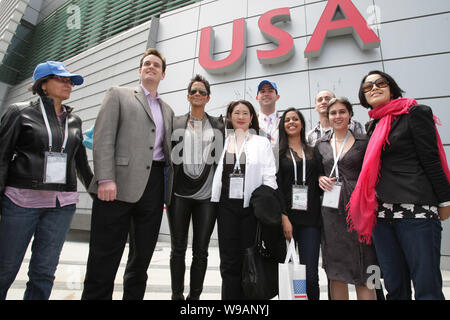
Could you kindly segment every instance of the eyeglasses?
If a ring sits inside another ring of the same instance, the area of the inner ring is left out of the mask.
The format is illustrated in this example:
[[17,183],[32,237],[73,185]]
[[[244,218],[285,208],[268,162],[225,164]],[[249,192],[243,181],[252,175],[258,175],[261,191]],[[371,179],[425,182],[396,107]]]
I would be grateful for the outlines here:
[[74,86],[74,84],[71,78],[67,77],[56,76],[56,75],[54,76],[50,76],[49,79],[54,79],[60,82],[69,84],[73,86]]
[[207,96],[208,94],[207,92],[202,90],[196,89],[192,89],[189,91],[189,95],[194,95],[198,92],[199,94],[203,96]]
[[379,78],[373,82],[372,81],[368,81],[362,84],[362,90],[365,94],[366,93],[370,92],[373,88],[374,84],[375,85],[379,88],[385,88],[389,86],[389,84],[387,80],[383,78]]

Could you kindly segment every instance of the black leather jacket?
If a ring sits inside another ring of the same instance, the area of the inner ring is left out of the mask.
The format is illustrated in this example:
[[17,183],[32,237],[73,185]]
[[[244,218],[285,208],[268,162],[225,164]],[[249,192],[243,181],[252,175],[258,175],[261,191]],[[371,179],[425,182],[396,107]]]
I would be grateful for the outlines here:
[[[376,188],[377,196],[382,202],[395,204],[402,203],[429,205],[436,205],[450,200],[450,186],[440,163],[434,120],[431,108],[424,105],[416,105],[410,108],[409,113],[399,116],[392,124],[388,139],[391,144],[386,144],[386,148],[381,152],[381,166],[379,182]],[[371,135],[376,125],[375,121],[368,126],[368,134]]]
[[[48,148],[48,135],[41,110],[39,100],[35,101],[15,104],[8,107],[1,120],[0,127],[0,199],[3,194],[6,186],[27,189],[47,190],[71,192],[77,191],[77,174],[86,189],[93,176],[87,157],[86,150],[82,143],[82,122],[79,117],[71,113],[72,108],[66,106],[67,113],[65,121],[68,121],[69,134],[65,152],[67,156],[67,163],[66,184],[43,184],[44,166],[44,155]],[[53,137],[53,151],[59,152],[63,143],[64,125],[59,123],[53,104],[53,100],[43,96],[43,100]]]

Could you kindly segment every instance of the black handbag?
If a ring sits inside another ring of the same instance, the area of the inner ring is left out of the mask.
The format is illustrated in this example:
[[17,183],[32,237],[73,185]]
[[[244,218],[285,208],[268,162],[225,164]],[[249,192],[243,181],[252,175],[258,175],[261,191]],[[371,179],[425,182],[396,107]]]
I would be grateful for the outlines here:
[[278,294],[278,263],[270,256],[261,239],[261,229],[258,222],[255,243],[253,246],[245,249],[242,270],[242,286],[245,298],[252,300],[266,300],[271,299]]

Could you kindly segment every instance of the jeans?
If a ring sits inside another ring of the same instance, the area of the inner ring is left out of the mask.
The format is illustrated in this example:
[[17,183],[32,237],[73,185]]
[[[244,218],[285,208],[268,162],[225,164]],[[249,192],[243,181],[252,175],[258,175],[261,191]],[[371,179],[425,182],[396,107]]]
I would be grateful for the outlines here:
[[192,216],[193,233],[192,248],[193,254],[190,272],[190,289],[188,299],[199,299],[201,293],[203,289],[203,284],[208,262],[208,249],[211,235],[215,225],[217,214],[217,204],[206,200],[197,200],[185,198],[174,195],[172,198],[171,205],[167,210],[171,239],[171,249],[170,264],[172,291],[172,299],[183,299],[185,271],[185,257],[188,241],[188,233],[190,222]]
[[24,208],[16,205],[5,195],[2,200],[2,214],[0,222],[0,299],[4,300],[10,287],[14,281],[21,265],[28,246],[33,236],[32,251],[28,274],[29,280],[26,285],[26,290],[24,296],[24,300],[45,300],[49,299],[53,285],[55,272],[59,261],[59,257],[76,208],[75,204],[61,207],[58,202],[56,208]]
[[319,282],[318,267],[321,238],[321,231],[319,227],[294,226],[294,239],[298,248],[300,263],[306,265],[306,283],[307,295],[309,300],[319,300],[320,294]]
[[437,218],[429,219],[382,219],[378,218],[373,233],[373,242],[375,246],[379,263],[383,276],[388,300],[411,300],[411,279],[414,284],[415,300],[445,300],[442,290],[442,278],[440,270],[440,259],[441,237],[442,228],[441,223]]

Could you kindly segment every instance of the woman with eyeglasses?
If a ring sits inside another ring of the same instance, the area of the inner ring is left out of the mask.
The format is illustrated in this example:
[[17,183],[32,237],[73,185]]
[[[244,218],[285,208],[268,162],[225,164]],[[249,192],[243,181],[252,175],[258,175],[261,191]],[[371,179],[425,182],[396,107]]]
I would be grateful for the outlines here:
[[217,164],[215,160],[216,156],[221,154],[223,146],[224,125],[222,117],[213,117],[205,112],[205,107],[210,99],[210,84],[204,77],[197,75],[189,82],[187,98],[190,104],[190,110],[187,114],[173,118],[173,145],[171,157],[174,165],[174,184],[171,204],[167,209],[171,240],[171,250],[170,263],[172,294],[172,300],[184,300],[185,257],[188,241],[188,231],[191,220],[193,228],[192,251],[193,255],[190,270],[190,289],[187,300],[198,300],[203,289],[203,284],[208,262],[208,247],[215,224],[217,215],[217,204],[210,202],[213,176]]
[[421,104],[413,99],[402,98],[403,91],[391,76],[381,71],[371,71],[362,79],[359,91],[359,98],[362,106],[369,109],[369,116],[373,119],[367,128],[370,138],[360,176],[348,207],[349,211],[348,220],[350,228],[357,231],[361,240],[368,243],[373,239],[387,291],[387,299],[411,300],[411,279],[414,286],[415,299],[443,300],[442,279],[440,270],[441,222],[450,216],[450,174],[442,145],[431,108]]
[[367,136],[352,132],[348,127],[350,120],[353,115],[353,109],[351,103],[345,98],[333,98],[328,102],[327,110],[329,121],[333,130],[318,141],[315,147],[315,157],[319,165],[319,187],[324,191],[322,203],[322,220],[323,224],[322,245],[322,256],[324,268],[330,283],[330,293],[333,300],[349,300],[348,284],[354,284],[358,300],[376,300],[376,293],[373,287],[368,284],[369,278],[372,274],[368,268],[377,265],[376,255],[373,246],[360,243],[356,232],[348,232],[345,209],[358,179],[368,140]]
[[249,205],[252,192],[263,184],[277,190],[275,161],[270,142],[266,137],[259,136],[259,130],[258,117],[252,104],[244,99],[230,103],[227,109],[227,127],[229,134],[225,141],[224,149],[220,156],[217,169],[214,175],[211,202],[219,202],[218,217],[218,236],[220,260],[220,271],[222,279],[222,300],[238,300],[245,299],[242,286],[242,268],[245,248],[253,246],[255,241],[257,222],[252,210]]
[[73,85],[80,85],[84,82],[82,76],[70,73],[61,62],[48,61],[40,64],[34,69],[32,92],[39,95],[39,99],[30,102],[11,104],[1,119],[0,134],[0,195],[1,199],[0,242],[0,299],[6,299],[7,293],[19,270],[29,243],[34,236],[28,273],[29,280],[26,285],[24,300],[49,300],[60,254],[74,214],[78,200],[77,185],[77,175],[87,189],[93,176],[82,141],[82,122],[63,101],[69,99]]
[[320,190],[318,186],[318,164],[314,157],[314,149],[307,144],[305,130],[305,120],[301,112],[293,107],[285,110],[280,119],[279,130],[279,169],[277,173],[277,182],[283,207],[282,224],[285,238],[289,240],[293,237],[299,249],[300,263],[306,265],[306,287],[308,300],[319,300],[320,294],[318,268],[321,234]]

